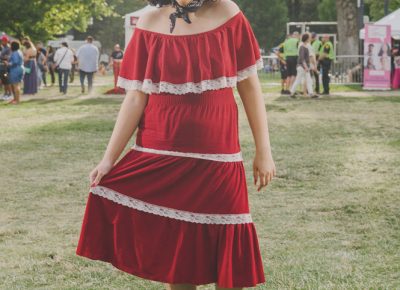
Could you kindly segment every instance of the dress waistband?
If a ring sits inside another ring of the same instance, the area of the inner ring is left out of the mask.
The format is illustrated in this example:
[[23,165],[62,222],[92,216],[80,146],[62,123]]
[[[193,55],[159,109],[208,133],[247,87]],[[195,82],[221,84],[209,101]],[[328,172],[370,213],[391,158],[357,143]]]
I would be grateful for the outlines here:
[[217,90],[211,90],[205,91],[200,94],[192,93],[188,93],[183,95],[179,95],[166,93],[155,94],[155,93],[149,95],[149,99],[148,104],[160,104],[164,105],[185,104],[201,104],[220,105],[229,104],[236,105],[232,88],[225,88]]

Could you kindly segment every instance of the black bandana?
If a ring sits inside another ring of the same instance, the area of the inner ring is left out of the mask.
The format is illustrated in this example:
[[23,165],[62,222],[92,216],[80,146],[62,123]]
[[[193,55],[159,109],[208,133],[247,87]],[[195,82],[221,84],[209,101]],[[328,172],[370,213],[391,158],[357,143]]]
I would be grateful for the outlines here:
[[206,0],[195,0],[191,1],[188,5],[184,6],[182,6],[176,1],[178,0],[172,0],[172,5],[176,10],[174,13],[170,14],[170,22],[171,20],[170,27],[170,33],[172,33],[175,27],[177,17],[178,18],[183,18],[184,21],[190,24],[191,22],[188,13],[197,11],[203,4]]

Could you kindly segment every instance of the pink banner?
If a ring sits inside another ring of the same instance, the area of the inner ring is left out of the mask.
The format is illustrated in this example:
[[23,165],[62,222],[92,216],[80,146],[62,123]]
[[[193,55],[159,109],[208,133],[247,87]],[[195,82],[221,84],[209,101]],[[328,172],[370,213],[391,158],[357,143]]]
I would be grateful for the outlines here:
[[367,24],[365,28],[364,57],[364,89],[389,90],[391,87],[391,59],[390,55],[391,47],[391,27],[388,25],[379,25]]

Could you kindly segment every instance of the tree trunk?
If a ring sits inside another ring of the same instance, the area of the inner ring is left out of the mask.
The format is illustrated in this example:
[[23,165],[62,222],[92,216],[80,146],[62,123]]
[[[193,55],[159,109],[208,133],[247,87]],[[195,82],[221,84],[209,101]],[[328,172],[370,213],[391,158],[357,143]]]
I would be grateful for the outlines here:
[[336,0],[337,15],[338,29],[338,55],[357,55],[359,52],[359,36],[357,16],[357,0]]

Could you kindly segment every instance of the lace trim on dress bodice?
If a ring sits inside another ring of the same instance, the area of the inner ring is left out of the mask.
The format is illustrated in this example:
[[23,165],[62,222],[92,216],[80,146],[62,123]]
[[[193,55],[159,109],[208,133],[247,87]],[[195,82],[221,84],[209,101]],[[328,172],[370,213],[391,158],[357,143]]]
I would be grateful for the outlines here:
[[200,94],[201,93],[208,90],[217,90],[229,87],[235,87],[237,83],[247,78],[252,75],[257,73],[257,71],[263,68],[263,61],[261,57],[255,64],[245,69],[238,71],[237,76],[229,77],[222,77],[210,80],[204,80],[198,83],[190,82],[179,84],[175,84],[163,81],[155,83],[150,79],[145,79],[143,82],[138,80],[130,80],[119,76],[117,85],[128,90],[139,90],[145,92],[146,94],[157,93],[155,94],[163,93],[167,93],[181,95],[192,93]]

